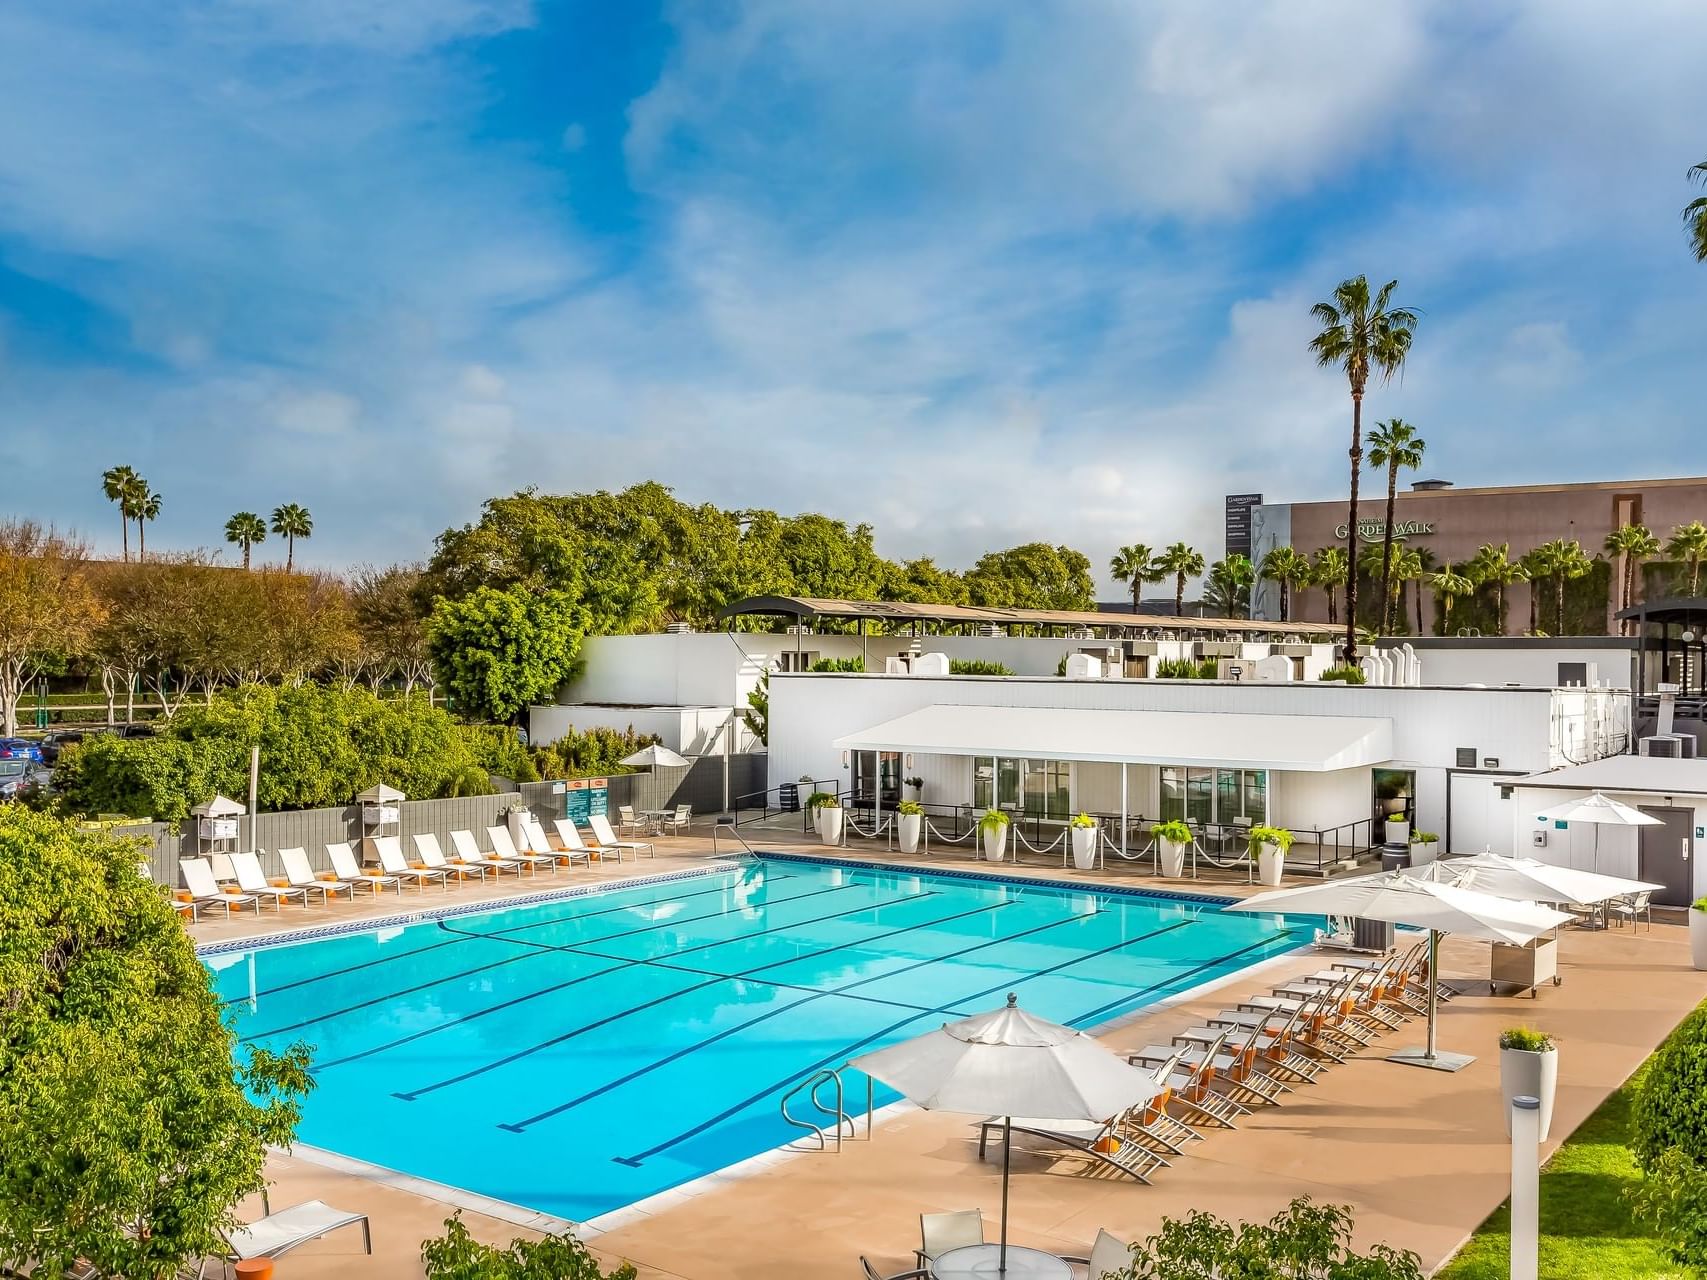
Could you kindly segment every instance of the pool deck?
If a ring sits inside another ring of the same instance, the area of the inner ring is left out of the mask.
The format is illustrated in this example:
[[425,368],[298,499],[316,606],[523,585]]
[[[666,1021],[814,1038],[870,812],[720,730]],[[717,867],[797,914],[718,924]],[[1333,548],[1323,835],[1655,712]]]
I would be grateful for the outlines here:
[[[1300,1193],[1352,1206],[1361,1238],[1416,1250],[1432,1271],[1507,1194],[1509,1151],[1499,1111],[1497,1035],[1519,1022],[1546,1030],[1560,1042],[1560,1080],[1550,1150],[1619,1085],[1707,990],[1689,963],[1686,929],[1660,922],[1652,931],[1565,932],[1560,949],[1564,983],[1532,1000],[1467,993],[1442,1010],[1440,1045],[1480,1055],[1461,1073],[1425,1071],[1382,1062],[1384,1052],[1422,1040],[1419,1020],[1229,1131],[1210,1132],[1146,1187],[1107,1175],[1023,1137],[1015,1143],[1011,1238],[1015,1243],[1083,1255],[1100,1226],[1128,1239],[1153,1231],[1162,1218],[1204,1208],[1228,1218],[1264,1219]],[[886,1274],[910,1268],[919,1212],[981,1207],[993,1233],[1000,1191],[998,1162],[978,1163],[975,1126],[967,1118],[898,1108],[879,1123],[872,1141],[848,1142],[840,1154],[811,1152],[769,1157],[601,1218],[581,1233],[608,1262],[631,1260],[646,1277],[704,1280],[858,1276],[861,1253]],[[275,1207],[314,1198],[371,1215],[375,1256],[361,1256],[359,1232],[342,1232],[289,1255],[291,1277],[418,1278],[420,1240],[438,1233],[454,1206],[405,1185],[378,1182],[299,1156],[276,1156],[269,1164]],[[1244,996],[1328,961],[1317,953],[1286,957],[1142,1015],[1105,1034],[1112,1047],[1153,1043]],[[396,912],[398,902],[390,897],[207,922],[191,928],[199,943]],[[1243,873],[1172,883],[1126,869],[1083,873],[1037,864],[1001,867],[1002,874],[1244,895]],[[591,878],[615,880],[701,864],[712,851],[709,839],[697,835],[658,841],[659,858],[594,866]],[[405,907],[505,898],[552,887],[552,876],[503,883],[404,894]],[[506,1242],[536,1218],[492,1207],[463,1214],[476,1237]],[[1487,947],[1448,940],[1442,951],[1447,976],[1486,973]],[[995,868],[937,854],[923,865],[948,869]],[[888,861],[882,848],[854,846],[847,857]],[[795,838],[776,847],[828,854]],[[586,883],[590,873],[579,869],[557,883]],[[922,859],[895,857],[911,869]]]

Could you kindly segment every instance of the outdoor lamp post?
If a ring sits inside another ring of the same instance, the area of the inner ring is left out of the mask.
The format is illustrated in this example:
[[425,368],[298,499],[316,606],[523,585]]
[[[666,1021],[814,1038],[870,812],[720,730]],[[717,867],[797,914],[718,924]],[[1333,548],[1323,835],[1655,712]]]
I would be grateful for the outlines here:
[[1520,1095],[1512,1099],[1511,1123],[1512,1145],[1510,1216],[1510,1280],[1538,1280],[1539,1136],[1540,1119],[1539,1102],[1534,1096]]

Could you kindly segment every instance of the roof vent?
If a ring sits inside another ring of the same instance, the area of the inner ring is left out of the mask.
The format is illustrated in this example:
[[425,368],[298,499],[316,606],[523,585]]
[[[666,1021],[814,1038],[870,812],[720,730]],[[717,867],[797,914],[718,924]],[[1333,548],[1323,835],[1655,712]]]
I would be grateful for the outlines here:
[[1426,479],[1413,482],[1411,490],[1419,492],[1428,492],[1448,489],[1452,487],[1453,482],[1442,479]]
[[665,634],[694,634],[694,628],[692,624],[687,622],[673,622],[666,625],[665,630]]

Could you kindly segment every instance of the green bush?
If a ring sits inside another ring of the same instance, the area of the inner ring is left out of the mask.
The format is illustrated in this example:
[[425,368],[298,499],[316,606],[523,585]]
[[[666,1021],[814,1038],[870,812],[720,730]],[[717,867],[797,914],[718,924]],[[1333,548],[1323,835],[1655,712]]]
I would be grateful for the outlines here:
[[822,658],[810,665],[809,671],[815,673],[864,673],[865,667],[863,659],[858,657],[840,659],[834,658]]
[[1070,820],[1069,825],[1074,828],[1085,829],[1094,829],[1097,825],[1097,821],[1087,813],[1081,812]]
[[1275,845],[1283,858],[1288,853],[1295,840],[1293,833],[1288,829],[1261,825],[1252,827],[1248,835],[1248,845],[1250,856],[1255,857],[1259,852],[1263,844]]
[[636,733],[632,728],[620,731],[605,727],[596,727],[579,732],[571,728],[556,742],[534,749],[533,759],[539,777],[549,779],[595,777],[634,772],[634,767],[620,763],[625,758],[662,740],[656,735]]
[[1184,821],[1175,819],[1152,827],[1150,833],[1151,837],[1158,840],[1167,840],[1179,845],[1190,845],[1194,838],[1191,828]]
[[1707,1004],[1701,1005],[1685,1018],[1655,1053],[1637,1093],[1632,1113],[1632,1147],[1644,1171],[1652,1171],[1666,1150],[1676,1148],[1692,1162],[1707,1167]]
[[1707,1167],[1689,1158],[1677,1146],[1663,1150],[1653,1162],[1643,1179],[1629,1193],[1629,1203],[1634,1217],[1649,1226],[1665,1244],[1673,1260],[1691,1269],[1690,1274],[1700,1274],[1707,1266]]
[[1346,1207],[1315,1204],[1307,1197],[1299,1197],[1266,1224],[1230,1223],[1198,1210],[1183,1219],[1164,1219],[1160,1231],[1132,1247],[1132,1263],[1121,1271],[1110,1273],[1106,1280],[1210,1280],[1217,1277],[1242,1280],[1423,1280],[1420,1259],[1413,1253],[1375,1244],[1366,1255],[1352,1249],[1353,1222]]
[[426,1280],[633,1280],[636,1274],[634,1267],[626,1263],[606,1274],[584,1244],[572,1235],[548,1236],[540,1240],[516,1239],[506,1249],[475,1242],[458,1214],[446,1220],[446,1235],[422,1242],[422,1256]]
[[[1011,676],[1016,674],[1003,663],[979,659],[951,659],[949,666],[949,675]],[[1064,674],[1064,666],[1059,674]]]
[[1219,659],[1207,658],[1200,661],[1189,659],[1166,659],[1158,663],[1156,672],[1157,678],[1188,679],[1206,679],[1211,680],[1219,678]]
[[823,791],[815,791],[807,797],[803,807],[809,811],[827,805],[836,800],[835,794]]
[[473,759],[484,771],[520,783],[538,782],[541,776],[534,762],[533,752],[520,739],[514,729],[507,726],[466,725],[459,727]]
[[997,809],[990,809],[984,813],[978,824],[980,833],[990,835],[998,835],[1008,827],[1010,823],[1009,815],[1004,811]]
[[1318,676],[1318,681],[1341,682],[1353,685],[1366,685],[1366,677],[1360,667],[1342,664],[1327,669]]
[[915,801],[905,800],[899,803],[896,810],[898,814],[906,816],[924,815],[923,805]]
[[1537,1053],[1546,1052],[1554,1048],[1554,1042],[1547,1033],[1524,1027],[1513,1027],[1502,1032],[1499,1039],[1499,1048]]

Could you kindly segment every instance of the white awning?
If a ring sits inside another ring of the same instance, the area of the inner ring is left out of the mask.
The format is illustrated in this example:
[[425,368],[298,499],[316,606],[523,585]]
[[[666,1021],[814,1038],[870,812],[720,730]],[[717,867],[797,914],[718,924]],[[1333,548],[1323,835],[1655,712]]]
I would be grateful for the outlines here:
[[1215,766],[1313,772],[1324,772],[1383,763],[1392,758],[1392,722],[1384,718],[1145,711],[1136,710],[999,707],[935,704],[834,740],[834,748],[977,756],[1005,756],[1061,760]]

